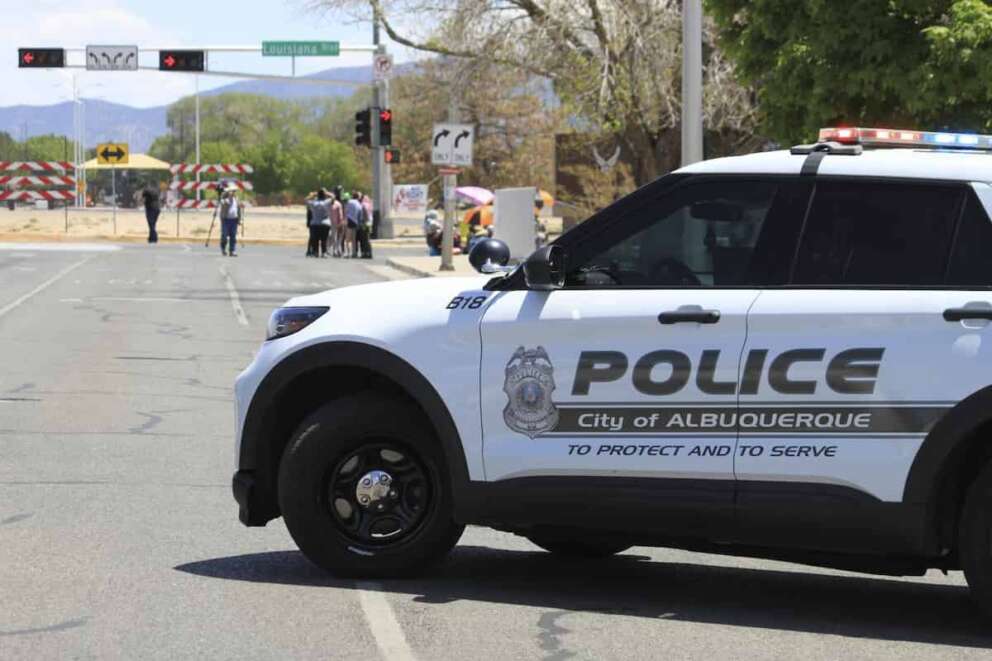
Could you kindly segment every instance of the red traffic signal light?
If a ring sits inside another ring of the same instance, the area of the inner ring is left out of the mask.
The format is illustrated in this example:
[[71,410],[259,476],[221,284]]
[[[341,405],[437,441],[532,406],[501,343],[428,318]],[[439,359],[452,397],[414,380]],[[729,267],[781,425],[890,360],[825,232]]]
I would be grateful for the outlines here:
[[388,146],[391,144],[392,126],[392,114],[391,109],[383,108],[378,110],[378,146]]
[[383,155],[385,163],[393,165],[400,163],[400,150],[395,148],[388,148],[384,150]]
[[60,68],[65,66],[65,60],[64,49],[60,48],[18,48],[18,64],[19,68]]
[[174,71],[201,72],[205,70],[205,53],[201,50],[170,50],[170,51],[159,51],[159,69],[165,71]]

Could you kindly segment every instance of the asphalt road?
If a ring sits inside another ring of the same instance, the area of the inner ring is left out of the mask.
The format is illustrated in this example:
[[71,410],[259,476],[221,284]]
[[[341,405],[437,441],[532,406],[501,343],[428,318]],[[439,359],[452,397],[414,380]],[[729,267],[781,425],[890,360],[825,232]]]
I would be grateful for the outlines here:
[[155,659],[197,658],[642,659],[714,658],[781,659],[989,659],[992,628],[971,609],[960,573],[913,579],[879,578],[778,563],[638,548],[608,561],[564,563],[512,535],[470,528],[448,562],[421,579],[358,583],[324,576],[299,554],[279,520],[260,530],[240,526],[228,483],[234,466],[232,382],[260,342],[269,311],[292,295],[398,276],[379,264],[347,260],[304,260],[299,249],[247,246],[235,260],[197,246],[52,245],[0,245],[0,586],[0,659],[100,658]]

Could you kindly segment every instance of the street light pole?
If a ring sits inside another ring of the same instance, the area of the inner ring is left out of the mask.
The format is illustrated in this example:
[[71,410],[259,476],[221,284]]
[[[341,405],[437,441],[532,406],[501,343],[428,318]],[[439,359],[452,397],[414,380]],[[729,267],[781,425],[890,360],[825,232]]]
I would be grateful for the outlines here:
[[685,166],[703,160],[702,76],[702,0],[682,0],[683,42],[681,156],[681,165]]
[[[195,162],[199,166],[201,157],[200,150],[200,108],[199,85],[199,76],[194,76],[195,84]],[[196,199],[201,200],[201,190],[197,186],[196,195]],[[198,169],[196,173],[196,182],[200,183],[200,173]]]

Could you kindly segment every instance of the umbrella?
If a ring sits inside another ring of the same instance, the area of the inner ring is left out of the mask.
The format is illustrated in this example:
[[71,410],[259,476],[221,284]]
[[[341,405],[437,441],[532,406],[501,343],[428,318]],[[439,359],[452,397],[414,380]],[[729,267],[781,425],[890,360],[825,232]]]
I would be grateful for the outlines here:
[[483,205],[491,203],[494,199],[494,192],[480,187],[472,186],[463,186],[455,189],[456,196],[461,198],[467,202],[474,205]]

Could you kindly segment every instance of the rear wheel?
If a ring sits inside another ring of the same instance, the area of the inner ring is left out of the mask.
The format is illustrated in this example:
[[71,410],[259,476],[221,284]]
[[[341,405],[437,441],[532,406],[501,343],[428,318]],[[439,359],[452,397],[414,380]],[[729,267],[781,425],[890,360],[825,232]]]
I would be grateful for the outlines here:
[[450,483],[443,469],[446,463],[438,441],[425,423],[421,414],[408,403],[369,392],[334,400],[309,416],[298,428],[285,451],[280,467],[279,500],[284,520],[294,541],[310,560],[334,574],[345,576],[396,576],[410,574],[442,558],[456,543],[464,528],[453,521]]
[[992,616],[992,462],[983,469],[970,488],[966,500],[960,526],[959,543],[959,554],[962,566],[973,597],[987,614]]
[[529,540],[536,545],[547,551],[564,557],[594,559],[610,557],[631,547],[627,544],[598,539],[583,539],[556,537],[531,536]]

